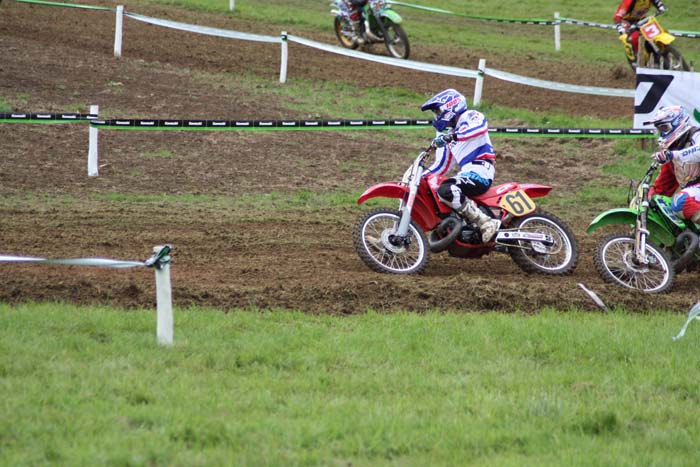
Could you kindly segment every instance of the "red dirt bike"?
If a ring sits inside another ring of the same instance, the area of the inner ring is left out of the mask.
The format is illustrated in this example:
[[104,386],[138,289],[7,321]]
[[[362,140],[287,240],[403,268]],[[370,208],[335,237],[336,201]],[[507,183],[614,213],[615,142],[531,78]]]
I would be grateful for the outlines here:
[[546,196],[553,188],[542,185],[511,182],[492,187],[482,195],[472,198],[484,213],[500,221],[500,227],[492,241],[483,243],[477,226],[464,218],[438,199],[436,190],[444,177],[431,176],[423,177],[426,160],[436,147],[432,144],[421,152],[405,173],[401,182],[385,182],[370,187],[358,198],[358,204],[377,197],[400,199],[399,209],[375,208],[362,216],[353,233],[354,246],[362,261],[372,270],[383,273],[408,274],[423,272],[428,262],[429,254],[446,251],[452,256],[462,258],[479,258],[493,251],[508,253],[516,264],[524,271],[555,275],[569,275],[576,267],[579,258],[577,242],[569,227],[557,217],[536,208],[533,198]]

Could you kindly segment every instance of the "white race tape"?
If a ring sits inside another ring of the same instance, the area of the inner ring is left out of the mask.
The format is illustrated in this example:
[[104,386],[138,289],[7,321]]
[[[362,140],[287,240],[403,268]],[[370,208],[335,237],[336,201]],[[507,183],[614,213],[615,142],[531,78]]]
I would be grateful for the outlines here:
[[196,25],[149,17],[133,13],[125,12],[124,15],[133,19],[160,26],[186,31],[221,37],[253,41],[275,43],[280,43],[282,38],[278,37],[246,33]]
[[[293,35],[286,35],[288,42],[293,42],[320,50],[341,55],[414,70],[475,79],[480,76],[480,71],[401,59],[364,53],[307,39]],[[629,90],[565,84],[531,78],[489,68],[484,70],[485,74],[503,80],[531,86],[568,92],[597,95],[620,97],[634,97],[634,90]],[[133,19],[156,25],[192,32],[228,38],[275,43],[282,43],[282,37],[266,36],[195,25],[154,18],[132,13],[125,13],[125,15]]]
[[674,342],[675,341],[683,337],[686,331],[688,326],[692,320],[696,319],[700,319],[698,316],[700,315],[700,302],[697,302],[690,310],[687,319],[677,336],[673,337]]
[[0,262],[42,263],[51,264],[73,265],[84,266],[95,266],[119,268],[128,268],[133,267],[146,266],[145,262],[137,261],[124,261],[100,258],[84,258],[62,259],[50,259],[30,257],[10,256],[0,255]]
[[[452,67],[374,55],[350,50],[302,38],[297,36],[289,35],[287,40],[329,52],[380,63],[422,71],[471,78],[476,78],[480,75],[478,70],[470,70]],[[530,86],[567,92],[618,97],[634,97],[635,91],[623,89],[575,85],[548,81],[518,75],[486,67],[484,74],[495,78]]]
[[478,71],[414,61],[376,55],[355,51],[310,40],[298,36],[288,35],[288,41],[297,43],[328,52],[394,66],[454,76],[471,78],[475,78],[479,76]]
[[636,90],[630,90],[614,88],[608,88],[576,85],[549,81],[526,77],[498,70],[488,68],[483,71],[486,75],[507,81],[537,87],[559,91],[569,92],[593,95],[609,96],[616,97],[634,97]]

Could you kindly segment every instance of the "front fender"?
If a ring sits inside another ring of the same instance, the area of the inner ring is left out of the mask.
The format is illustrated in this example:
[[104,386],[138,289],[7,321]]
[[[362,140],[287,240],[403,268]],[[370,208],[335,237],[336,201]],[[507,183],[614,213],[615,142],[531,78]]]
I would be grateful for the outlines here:
[[358,199],[357,204],[360,205],[370,199],[380,197],[402,199],[409,191],[408,187],[405,185],[393,182],[385,182],[369,187]]
[[628,208],[618,208],[616,209],[608,210],[598,215],[590,224],[586,231],[589,234],[598,229],[604,226],[611,225],[634,225],[636,222],[637,212]]
[[672,43],[675,39],[675,37],[669,33],[665,32],[664,32],[654,37],[653,41],[656,43],[660,43],[664,45],[668,45]]
[[[637,211],[627,208],[617,208],[599,214],[591,223],[586,231],[589,234],[601,227],[609,225],[624,225],[633,227],[636,223],[637,215]],[[672,246],[675,242],[675,238],[673,234],[667,230],[665,226],[651,212],[647,218],[647,226],[650,238],[653,242],[659,246]]]
[[[412,212],[412,219],[426,232],[434,229],[441,220],[434,210],[429,206],[429,202],[424,195],[419,192],[415,199]],[[368,200],[376,197],[403,199],[409,192],[409,188],[405,185],[394,182],[385,182],[373,186],[367,189],[358,199],[357,204],[362,204]]]
[[379,14],[381,18],[386,18],[392,21],[393,23],[398,24],[402,22],[402,19],[400,15],[395,11],[391,9],[385,9],[379,12]]

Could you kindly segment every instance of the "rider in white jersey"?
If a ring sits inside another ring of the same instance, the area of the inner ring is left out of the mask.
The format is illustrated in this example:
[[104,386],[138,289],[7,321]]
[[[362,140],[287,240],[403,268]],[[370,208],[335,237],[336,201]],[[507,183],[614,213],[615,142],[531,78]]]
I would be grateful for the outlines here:
[[435,145],[439,148],[436,152],[436,160],[427,170],[424,176],[437,175],[444,175],[453,168],[458,168],[457,174],[441,183],[437,191],[439,198],[467,219],[476,223],[482,233],[482,241],[487,242],[491,240],[498,228],[499,223],[480,210],[470,197],[482,194],[490,188],[495,175],[495,153],[488,132],[488,124],[484,115],[477,111],[468,109],[466,98],[455,89],[447,89],[435,95],[422,105],[421,110],[431,110],[436,115],[433,125],[439,133],[448,130],[447,134],[452,135],[453,139],[448,142],[444,135],[437,136],[434,140]]

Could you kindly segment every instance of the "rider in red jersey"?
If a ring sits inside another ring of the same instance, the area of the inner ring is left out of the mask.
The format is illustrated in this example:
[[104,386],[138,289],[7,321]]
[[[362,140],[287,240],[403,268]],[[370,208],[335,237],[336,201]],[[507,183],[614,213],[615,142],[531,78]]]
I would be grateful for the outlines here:
[[[662,0],[622,0],[614,16],[614,22],[617,26],[618,34],[626,34],[632,24],[640,20],[646,16],[652,5],[656,8],[659,14],[663,14],[666,10]],[[635,51],[638,51],[638,43],[639,31],[634,31],[631,35],[629,39],[632,44]]]
[[680,217],[691,221],[696,224],[700,224],[700,127],[693,126],[690,116],[685,109],[679,106],[661,107],[649,121],[643,123],[654,125],[659,135],[659,147],[660,151],[654,154],[653,158],[662,165],[658,176],[651,188],[650,195],[654,193],[673,197],[671,209]]

